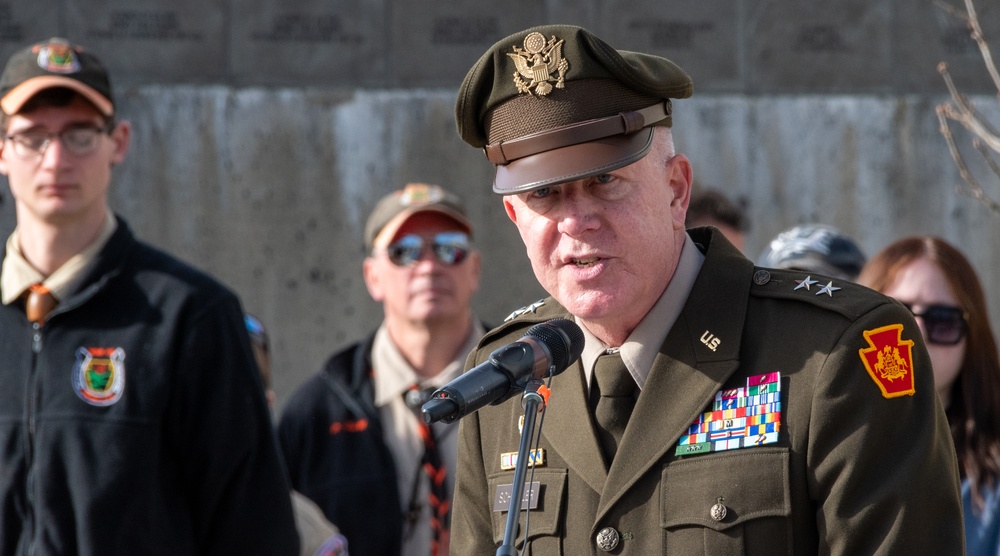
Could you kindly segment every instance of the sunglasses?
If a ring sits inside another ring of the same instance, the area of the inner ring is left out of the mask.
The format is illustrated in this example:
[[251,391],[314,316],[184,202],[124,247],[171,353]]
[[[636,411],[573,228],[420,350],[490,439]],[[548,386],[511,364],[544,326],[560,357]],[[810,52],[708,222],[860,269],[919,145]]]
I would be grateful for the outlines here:
[[960,307],[944,305],[928,305],[922,313],[915,312],[911,304],[902,304],[915,316],[923,319],[927,336],[927,343],[943,345],[955,345],[962,341],[967,331],[967,323],[965,319],[965,313]]
[[[463,262],[466,258],[470,249],[468,235],[460,232],[442,232],[434,235],[429,246],[437,261],[446,266],[454,266]],[[389,259],[394,265],[401,267],[407,266],[420,260],[424,252],[425,240],[419,235],[412,234],[404,236],[387,247],[386,252]]]

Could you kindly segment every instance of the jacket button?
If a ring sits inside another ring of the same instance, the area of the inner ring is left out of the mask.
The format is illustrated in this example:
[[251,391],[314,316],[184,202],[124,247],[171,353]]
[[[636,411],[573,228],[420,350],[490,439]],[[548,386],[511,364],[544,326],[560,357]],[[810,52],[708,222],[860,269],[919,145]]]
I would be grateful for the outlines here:
[[727,514],[727,510],[726,506],[722,503],[723,499],[719,498],[716,504],[713,505],[710,509],[710,516],[714,521],[719,522],[723,521]]
[[756,271],[753,277],[754,283],[761,286],[767,284],[770,280],[770,275],[768,271],[762,269]]
[[598,547],[605,552],[609,552],[613,550],[618,546],[620,538],[618,531],[610,527],[605,527],[598,532],[596,536],[596,543]]

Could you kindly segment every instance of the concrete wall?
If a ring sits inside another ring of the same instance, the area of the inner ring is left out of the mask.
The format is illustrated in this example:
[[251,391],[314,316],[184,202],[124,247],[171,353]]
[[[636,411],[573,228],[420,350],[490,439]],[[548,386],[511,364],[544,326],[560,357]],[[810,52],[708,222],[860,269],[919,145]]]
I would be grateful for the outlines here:
[[[483,283],[474,305],[482,318],[497,324],[511,311],[544,295],[532,276],[519,238],[490,189],[492,169],[481,153],[461,142],[454,131],[454,94],[466,69],[495,39],[543,20],[582,23],[621,48],[652,50],[680,62],[696,79],[696,97],[674,103],[677,149],[692,158],[698,183],[717,186],[747,201],[752,223],[747,252],[754,257],[778,231],[800,222],[831,223],[856,236],[869,255],[905,233],[936,233],[959,245],[980,271],[999,324],[1000,300],[988,287],[1000,279],[1000,217],[953,189],[960,181],[939,131],[933,107],[947,98],[935,64],[948,59],[960,84],[994,122],[1000,122],[1000,105],[962,28],[929,3],[847,1],[828,6],[796,1],[673,1],[510,2],[495,6],[456,1],[433,4],[370,1],[264,2],[111,0],[95,13],[81,2],[0,3],[0,54],[52,34],[68,35],[104,57],[118,77],[118,109],[134,126],[133,150],[115,175],[111,201],[142,237],[202,267],[233,287],[271,330],[279,404],[338,347],[363,336],[380,321],[380,308],[369,299],[361,278],[361,227],[377,198],[411,180],[439,183],[462,193],[479,228],[476,240],[484,259]],[[0,237],[14,226],[12,201],[5,188],[0,213]],[[981,9],[989,33],[1000,27],[996,1]],[[993,192],[1000,194],[996,178],[976,167]]]

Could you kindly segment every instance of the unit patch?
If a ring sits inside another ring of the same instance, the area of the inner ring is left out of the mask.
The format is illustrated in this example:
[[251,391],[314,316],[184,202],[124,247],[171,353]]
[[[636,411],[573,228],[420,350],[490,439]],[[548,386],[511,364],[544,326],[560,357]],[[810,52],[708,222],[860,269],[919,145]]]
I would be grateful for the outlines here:
[[860,357],[868,373],[879,388],[885,398],[891,398],[915,394],[912,361],[913,340],[901,340],[903,324],[894,324],[862,332],[870,347],[859,350]]
[[762,445],[777,442],[780,428],[780,372],[747,377],[746,386],[716,392],[711,411],[703,413],[680,438],[675,452],[677,456],[700,454]]
[[72,381],[74,390],[81,399],[92,405],[101,407],[113,404],[119,400],[123,393],[125,381],[124,349],[112,347],[102,348],[93,347],[89,348],[79,347],[76,353],[77,358],[72,372]]

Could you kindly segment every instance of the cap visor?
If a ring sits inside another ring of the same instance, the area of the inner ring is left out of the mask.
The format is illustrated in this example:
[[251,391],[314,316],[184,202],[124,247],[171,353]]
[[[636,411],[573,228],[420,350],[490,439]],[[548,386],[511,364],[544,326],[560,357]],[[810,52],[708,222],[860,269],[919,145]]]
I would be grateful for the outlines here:
[[11,115],[18,113],[25,103],[42,90],[59,87],[64,87],[74,90],[95,105],[100,112],[106,116],[110,116],[114,113],[111,101],[94,89],[75,79],[59,76],[39,76],[27,80],[12,89],[0,102],[0,106],[6,114]]
[[515,160],[505,165],[497,165],[493,189],[495,193],[504,195],[524,192],[541,187],[554,185],[600,174],[634,163],[646,155],[652,144],[654,126],[649,126],[629,135],[617,135],[588,142],[550,150]]

